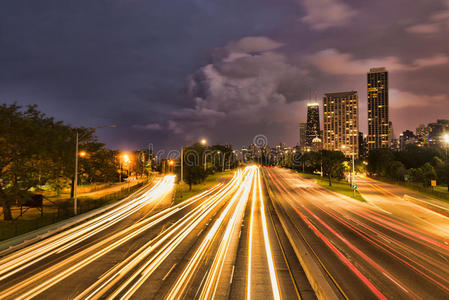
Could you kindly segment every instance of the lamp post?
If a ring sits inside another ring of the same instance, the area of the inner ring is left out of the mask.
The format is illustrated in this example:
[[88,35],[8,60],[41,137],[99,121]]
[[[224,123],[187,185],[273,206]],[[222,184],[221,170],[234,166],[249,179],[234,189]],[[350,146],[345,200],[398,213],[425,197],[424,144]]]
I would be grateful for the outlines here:
[[183,159],[184,153],[183,155],[184,146],[182,146],[181,149],[181,153],[180,162],[181,166],[180,171],[180,184],[182,185],[184,184],[183,175],[183,170],[184,166]]
[[[76,135],[75,156],[75,173],[73,187],[74,194],[73,192],[74,198],[74,215],[78,214],[77,194],[78,176],[78,157],[81,156],[85,156],[86,152],[82,151],[84,152],[79,153],[79,132],[80,131],[76,130]],[[111,125],[107,126],[100,126],[93,128],[94,130],[104,128],[116,128],[116,126],[114,125]]]
[[[207,155],[207,153],[205,153],[204,158],[204,171],[206,171]],[[202,138],[200,142],[204,147],[207,143],[207,140],[204,138]]]
[[169,167],[168,171],[170,172],[168,173],[173,173],[174,169],[173,171],[174,167],[173,169],[174,163],[174,161],[173,160],[169,160],[168,163]]
[[226,171],[225,170],[225,164],[226,152],[223,152],[223,156],[222,167],[222,172]]
[[[352,171],[350,175],[350,184],[353,190],[354,196],[355,198],[355,190],[353,186],[354,177],[355,173],[355,153],[354,148],[355,146],[353,145],[352,151],[351,156],[352,154]],[[344,149],[347,147],[344,145],[343,144],[342,149]]]
[[122,155],[120,161],[120,182],[121,182],[122,166],[121,162],[123,157],[123,161],[127,166],[127,176],[129,176],[129,164],[128,164],[130,160],[129,155],[125,153],[125,154]]

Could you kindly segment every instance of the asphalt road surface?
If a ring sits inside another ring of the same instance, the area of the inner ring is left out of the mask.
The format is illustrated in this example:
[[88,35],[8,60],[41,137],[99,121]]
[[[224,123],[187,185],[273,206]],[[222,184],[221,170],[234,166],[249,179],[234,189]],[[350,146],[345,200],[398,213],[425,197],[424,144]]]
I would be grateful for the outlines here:
[[88,221],[0,258],[0,299],[255,299],[262,297],[269,299],[315,299],[315,295],[283,230],[263,184],[260,168],[252,166],[236,172],[233,178],[226,182],[221,183],[202,193],[177,204],[172,203],[175,176],[166,176],[143,194]]
[[419,206],[404,199],[393,186],[384,185],[366,178],[362,180],[358,177],[359,189],[367,201],[363,202],[334,193],[320,186],[313,180],[303,178],[291,171],[279,168],[264,168],[264,174],[268,188],[272,195],[273,204],[279,213],[279,218],[284,218],[290,224],[288,230],[297,233],[301,238],[294,242],[305,244],[313,255],[314,259],[340,298],[355,299],[449,299],[449,246],[448,242],[449,218],[426,207]]

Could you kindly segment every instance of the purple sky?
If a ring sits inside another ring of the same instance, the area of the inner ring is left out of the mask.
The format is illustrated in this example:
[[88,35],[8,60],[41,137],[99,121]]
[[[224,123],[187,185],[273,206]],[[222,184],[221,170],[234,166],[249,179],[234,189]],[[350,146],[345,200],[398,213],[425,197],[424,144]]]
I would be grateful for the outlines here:
[[372,67],[386,67],[390,72],[390,113],[396,135],[403,131],[440,118],[449,118],[449,0],[406,0],[387,1],[323,0],[111,0],[97,1],[21,0],[0,2],[0,99],[2,103],[37,104],[46,113],[73,125],[92,126],[116,124],[119,128],[98,131],[100,138],[112,147],[127,149],[154,144],[156,148],[169,148],[194,141],[203,136],[208,137],[211,143],[230,143],[239,146],[251,143],[255,135],[265,134],[270,144],[285,142],[290,145],[297,144],[299,122],[304,122],[306,105],[311,95],[319,99],[327,92],[358,90],[360,100],[360,129],[366,133],[366,72]]

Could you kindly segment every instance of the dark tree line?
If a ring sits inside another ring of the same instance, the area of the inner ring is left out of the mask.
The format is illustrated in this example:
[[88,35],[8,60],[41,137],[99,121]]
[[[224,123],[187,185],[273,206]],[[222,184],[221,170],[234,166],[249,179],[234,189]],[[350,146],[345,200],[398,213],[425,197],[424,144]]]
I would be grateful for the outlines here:
[[399,181],[409,181],[422,184],[427,187],[431,185],[431,180],[436,180],[441,183],[447,184],[449,189],[449,163],[447,158],[445,149],[426,147],[419,147],[415,145],[408,145],[404,151],[393,151],[386,149],[371,150],[369,154],[367,170],[370,174],[393,179]]
[[86,156],[79,159],[80,183],[106,182],[117,181],[119,177],[118,172],[118,153],[108,149],[95,138],[95,129],[85,128],[74,128],[45,115],[34,106],[22,107],[15,104],[11,105],[2,104],[0,108],[0,203],[2,207],[5,220],[12,220],[11,206],[30,195],[29,190],[38,190],[44,185],[49,186],[57,192],[72,184],[74,177],[75,142],[76,131],[79,133],[80,151],[85,151]]
[[344,178],[345,164],[346,158],[341,151],[320,150],[322,151],[313,152],[315,151],[301,153],[297,152],[291,154],[284,157],[283,161],[281,163],[282,166],[294,169],[303,172],[314,173],[322,171],[324,176],[328,179],[329,186],[332,186],[332,179],[340,179]]
[[184,171],[183,176],[184,181],[188,184],[191,190],[193,184],[198,184],[204,181],[208,175],[230,168],[231,169],[238,167],[238,163],[231,147],[222,145],[215,145],[208,147],[204,146],[199,143],[196,143],[188,147],[184,147],[183,156]]

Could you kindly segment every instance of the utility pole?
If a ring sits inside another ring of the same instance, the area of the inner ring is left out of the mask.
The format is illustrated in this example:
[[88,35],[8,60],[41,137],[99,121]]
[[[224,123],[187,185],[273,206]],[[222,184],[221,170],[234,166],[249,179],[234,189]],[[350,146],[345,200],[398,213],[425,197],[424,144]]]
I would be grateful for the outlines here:
[[184,184],[183,176],[184,166],[183,159],[184,153],[183,155],[184,146],[182,146],[181,149],[181,154],[180,161],[181,165],[180,172],[180,183],[181,185]]
[[[76,132],[76,136],[75,155],[75,175],[73,184],[74,198],[74,215],[77,215],[78,213],[77,193],[78,177],[78,166],[79,146],[79,133],[77,129]],[[100,126],[93,128],[94,132],[96,129],[107,128],[116,128],[116,126],[114,125],[110,125],[108,126]]]
[[222,172],[224,172],[225,166],[225,157],[226,153],[224,152],[223,153],[222,169]]
[[351,182],[351,186],[353,190],[353,195],[355,199],[356,194],[355,181],[354,183],[355,179],[355,144],[353,144],[352,159],[352,165]]
[[120,171],[119,176],[119,183],[123,182],[122,181],[122,159],[120,155],[119,160]]
[[74,186],[74,215],[77,215],[77,194],[78,176],[78,161],[79,143],[79,134],[77,130],[76,133],[76,138],[75,157],[75,169]]

